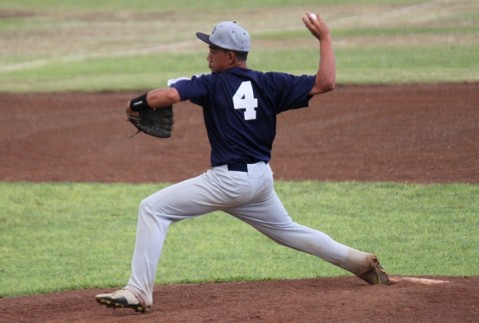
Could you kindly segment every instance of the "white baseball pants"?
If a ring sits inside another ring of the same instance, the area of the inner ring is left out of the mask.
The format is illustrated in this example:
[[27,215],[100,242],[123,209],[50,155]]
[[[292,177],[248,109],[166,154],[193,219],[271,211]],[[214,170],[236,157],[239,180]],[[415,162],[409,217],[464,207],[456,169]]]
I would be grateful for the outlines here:
[[170,223],[220,210],[232,215],[249,224],[279,244],[311,254],[358,275],[367,270],[371,259],[371,255],[351,248],[337,242],[322,232],[295,223],[288,214],[274,190],[273,183],[273,176],[270,166],[262,162],[247,165],[248,172],[229,171],[227,165],[211,168],[200,176],[172,185],[153,194],[142,201],[139,207],[136,240],[132,261],[132,271],[127,287],[146,306],[151,305],[157,267]]

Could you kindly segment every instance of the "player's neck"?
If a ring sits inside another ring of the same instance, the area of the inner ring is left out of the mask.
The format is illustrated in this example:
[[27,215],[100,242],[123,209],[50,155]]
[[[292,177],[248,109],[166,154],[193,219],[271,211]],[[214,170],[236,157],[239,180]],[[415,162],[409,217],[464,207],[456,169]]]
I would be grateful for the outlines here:
[[229,68],[242,68],[246,69],[248,68],[247,66],[247,62],[245,61],[238,61],[234,64],[231,64],[233,65]]

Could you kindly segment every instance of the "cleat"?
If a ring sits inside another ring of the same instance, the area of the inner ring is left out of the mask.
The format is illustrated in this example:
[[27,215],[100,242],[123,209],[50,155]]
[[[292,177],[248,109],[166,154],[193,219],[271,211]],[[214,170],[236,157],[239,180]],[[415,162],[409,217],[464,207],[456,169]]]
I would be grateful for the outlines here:
[[373,285],[390,285],[391,283],[389,279],[388,275],[380,264],[378,260],[374,255],[370,264],[370,269],[369,269],[364,273],[360,275],[357,276],[368,283],[368,284]]
[[132,292],[127,289],[122,289],[112,293],[100,294],[96,295],[95,298],[98,303],[114,309],[119,308],[130,308],[138,312],[144,313],[151,310],[151,306],[143,306],[134,295]]

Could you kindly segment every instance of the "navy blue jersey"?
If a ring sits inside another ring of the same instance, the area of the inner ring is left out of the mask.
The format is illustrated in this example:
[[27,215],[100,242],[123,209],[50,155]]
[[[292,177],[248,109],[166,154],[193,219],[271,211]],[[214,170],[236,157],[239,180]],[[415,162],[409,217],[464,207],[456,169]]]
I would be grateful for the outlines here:
[[181,79],[169,85],[178,90],[181,100],[188,100],[202,107],[207,132],[211,147],[211,166],[217,166],[232,163],[254,163],[260,161],[268,162],[271,158],[271,151],[276,132],[276,115],[286,110],[307,107],[310,97],[309,93],[315,83],[315,76],[295,76],[290,74],[274,72],[265,73],[242,68],[233,68],[224,72],[195,76],[190,79]]

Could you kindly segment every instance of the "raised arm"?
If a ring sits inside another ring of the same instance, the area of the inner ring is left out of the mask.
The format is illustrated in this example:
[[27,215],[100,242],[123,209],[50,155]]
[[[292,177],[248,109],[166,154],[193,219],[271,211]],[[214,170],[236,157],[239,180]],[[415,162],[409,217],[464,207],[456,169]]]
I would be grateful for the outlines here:
[[319,66],[316,75],[316,81],[310,93],[311,95],[315,95],[331,91],[335,88],[336,73],[336,69],[334,51],[333,51],[331,34],[328,26],[324,19],[318,14],[308,13],[302,17],[302,19],[305,25],[310,31],[314,37],[318,39],[319,43]]

